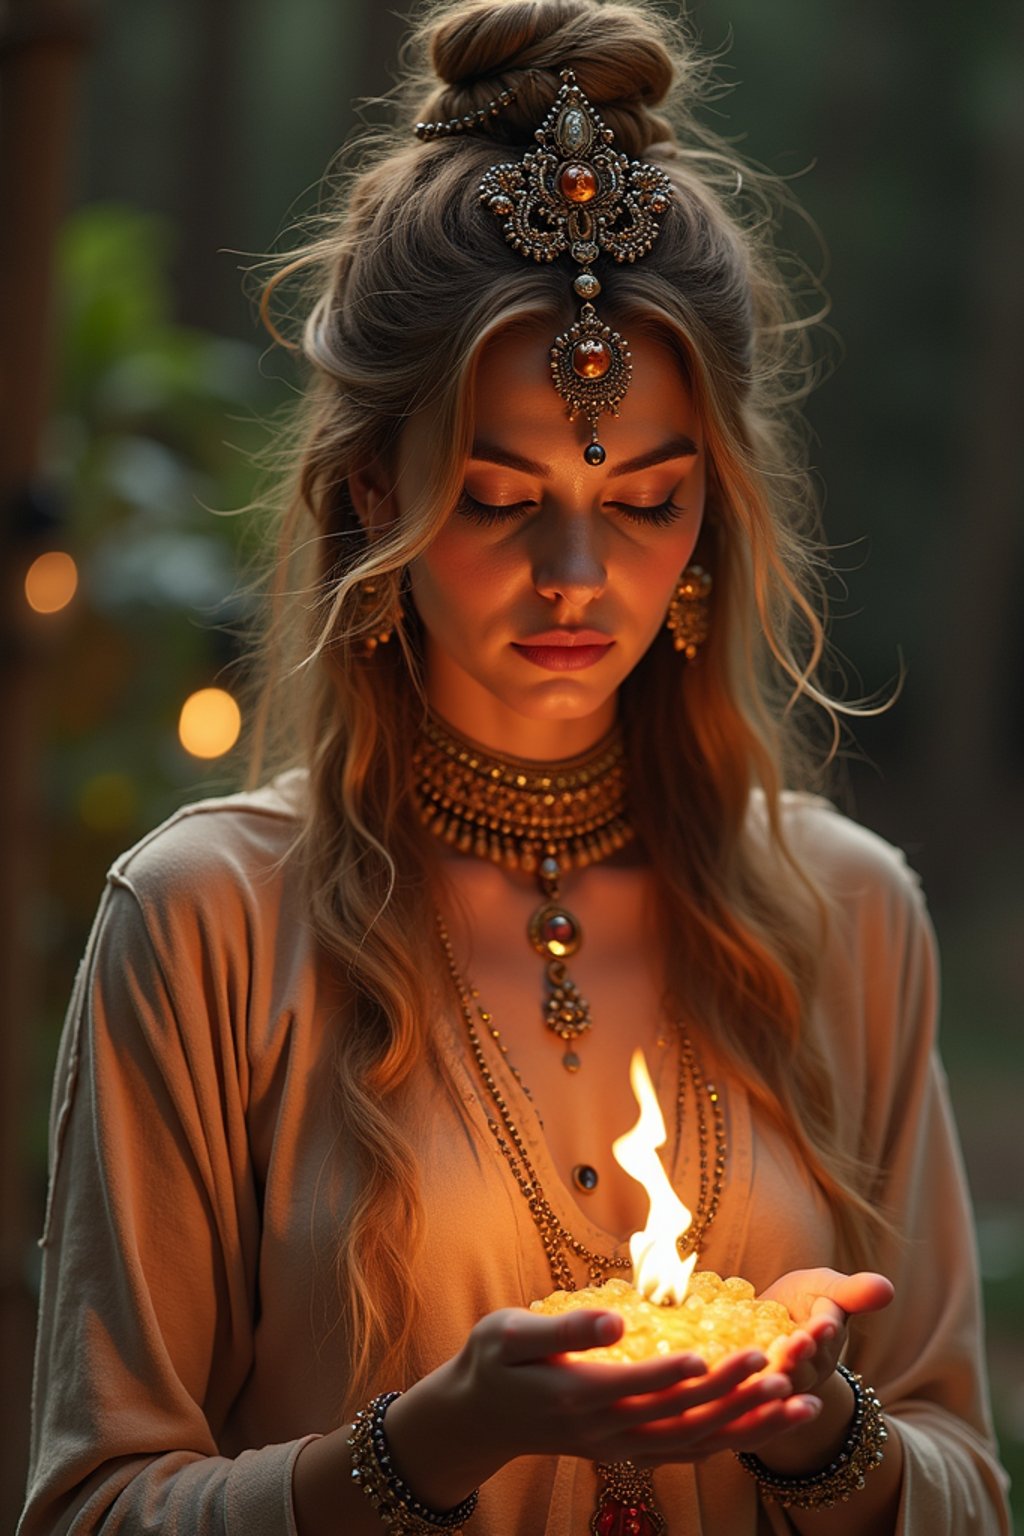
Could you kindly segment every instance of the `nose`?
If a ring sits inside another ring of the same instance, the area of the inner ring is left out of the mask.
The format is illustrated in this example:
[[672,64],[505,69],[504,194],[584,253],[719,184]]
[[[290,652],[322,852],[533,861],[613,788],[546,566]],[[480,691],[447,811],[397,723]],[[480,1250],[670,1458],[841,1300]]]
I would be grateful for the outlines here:
[[603,554],[603,530],[599,520],[582,513],[563,515],[553,512],[537,520],[537,544],[533,559],[533,578],[535,587],[540,595],[553,601],[561,600],[573,607],[583,607],[604,591],[607,577]]

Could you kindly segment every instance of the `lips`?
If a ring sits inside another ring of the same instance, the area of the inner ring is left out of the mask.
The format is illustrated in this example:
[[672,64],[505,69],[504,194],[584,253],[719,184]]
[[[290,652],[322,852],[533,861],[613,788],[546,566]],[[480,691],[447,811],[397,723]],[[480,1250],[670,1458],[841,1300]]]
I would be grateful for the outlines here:
[[613,643],[611,637],[595,629],[581,629],[555,628],[528,637],[520,642],[515,642],[516,646],[529,648],[546,647],[608,646]]
[[526,660],[536,666],[553,671],[583,670],[597,663],[607,655],[615,643],[613,639],[602,632],[591,629],[570,630],[566,629],[554,629],[531,636],[520,642],[513,642],[513,649]]

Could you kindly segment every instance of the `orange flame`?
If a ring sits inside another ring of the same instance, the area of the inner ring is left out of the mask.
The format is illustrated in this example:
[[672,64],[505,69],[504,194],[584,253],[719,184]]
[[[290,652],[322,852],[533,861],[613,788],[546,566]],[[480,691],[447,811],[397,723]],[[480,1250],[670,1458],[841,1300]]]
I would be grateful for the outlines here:
[[642,1050],[633,1052],[630,1067],[630,1082],[641,1112],[635,1126],[612,1144],[613,1155],[622,1169],[645,1188],[650,1204],[646,1227],[630,1237],[630,1252],[633,1263],[633,1283],[636,1290],[656,1304],[681,1304],[696,1262],[696,1253],[684,1260],[680,1258],[676,1242],[692,1223],[692,1214],[674,1192],[657,1151],[667,1142],[664,1120]]

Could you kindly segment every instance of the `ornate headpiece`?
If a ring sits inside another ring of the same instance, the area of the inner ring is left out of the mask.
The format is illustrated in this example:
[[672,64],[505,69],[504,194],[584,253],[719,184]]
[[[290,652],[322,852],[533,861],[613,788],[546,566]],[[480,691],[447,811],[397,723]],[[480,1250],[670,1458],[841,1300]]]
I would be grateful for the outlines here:
[[636,261],[650,250],[661,229],[657,218],[668,209],[673,190],[666,174],[654,166],[630,159],[612,147],[613,136],[575,81],[572,69],[561,71],[562,84],[549,113],[535,135],[539,145],[520,160],[491,166],[480,183],[481,200],[503,223],[504,236],[517,251],[537,261],[551,262],[567,251],[580,268],[572,284],[582,303],[578,320],[556,339],[550,353],[553,384],[568,404],[570,420],[582,414],[590,424],[592,437],[583,454],[588,464],[601,465],[607,454],[598,439],[598,422],[602,411],[616,416],[632,375],[631,353],[624,338],[601,321],[592,302],[601,291],[601,283],[590,268],[603,251],[620,263]]

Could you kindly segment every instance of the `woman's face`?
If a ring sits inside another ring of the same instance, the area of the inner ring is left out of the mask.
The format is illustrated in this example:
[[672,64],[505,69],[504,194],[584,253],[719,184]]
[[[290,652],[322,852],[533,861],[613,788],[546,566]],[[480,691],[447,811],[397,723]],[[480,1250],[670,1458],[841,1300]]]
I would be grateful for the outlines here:
[[[655,640],[680,573],[691,557],[701,525],[705,498],[705,459],[701,425],[677,358],[664,343],[638,335],[631,344],[635,372],[618,418],[602,417],[599,436],[608,453],[602,466],[587,465],[581,452],[591,436],[586,421],[570,422],[550,379],[548,336],[533,333],[499,336],[482,352],[475,394],[475,441],[464,468],[464,495],[431,545],[411,566],[412,596],[425,628],[427,695],[440,716],[486,746],[524,756],[556,756],[587,749],[614,720],[617,689]],[[414,422],[402,442],[399,485],[415,476],[424,427]]]

